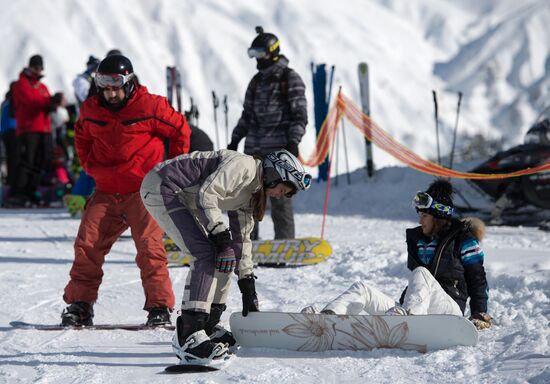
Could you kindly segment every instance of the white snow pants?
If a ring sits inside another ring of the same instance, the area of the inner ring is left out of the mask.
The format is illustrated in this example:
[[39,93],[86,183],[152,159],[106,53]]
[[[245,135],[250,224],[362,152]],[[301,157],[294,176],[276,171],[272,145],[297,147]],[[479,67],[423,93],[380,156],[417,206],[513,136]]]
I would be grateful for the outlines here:
[[[463,316],[459,306],[443,289],[428,270],[423,267],[418,267],[412,272],[409,282],[403,305],[412,315],[435,314],[449,314]],[[398,304],[388,296],[375,288],[369,286],[360,281],[358,281],[334,300],[326,305],[324,310],[331,310],[337,314],[343,314],[354,315],[359,314],[362,310],[372,315],[382,315],[389,309]]]

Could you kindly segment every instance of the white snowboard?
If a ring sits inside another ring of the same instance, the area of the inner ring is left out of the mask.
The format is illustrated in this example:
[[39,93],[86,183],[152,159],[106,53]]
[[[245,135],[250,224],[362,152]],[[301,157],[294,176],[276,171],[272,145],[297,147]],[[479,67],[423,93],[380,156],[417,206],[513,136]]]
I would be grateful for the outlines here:
[[468,346],[476,346],[478,338],[477,331],[472,323],[463,317],[451,315],[390,316],[350,315],[334,315],[270,312],[254,312],[245,317],[240,313],[233,313],[230,318],[231,331],[239,344],[244,347],[265,347],[299,351],[354,350],[370,350],[374,348],[397,348],[425,352],[429,350],[443,349],[459,345]]

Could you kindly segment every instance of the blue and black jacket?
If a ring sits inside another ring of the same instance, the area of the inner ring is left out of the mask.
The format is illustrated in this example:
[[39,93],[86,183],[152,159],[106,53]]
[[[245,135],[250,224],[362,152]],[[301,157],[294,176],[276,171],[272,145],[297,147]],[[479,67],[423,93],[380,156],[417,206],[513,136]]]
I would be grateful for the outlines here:
[[[421,226],[407,229],[406,234],[408,254],[407,266],[411,271],[420,266],[429,270],[448,295],[456,301],[463,313],[469,296],[471,313],[487,312],[488,288],[483,262],[484,255],[479,245],[480,238],[473,236],[483,231],[474,230],[473,225],[483,225],[482,221],[461,221],[453,218],[451,226],[446,232],[436,238],[431,238],[423,234]],[[403,303],[405,291],[399,301]]]

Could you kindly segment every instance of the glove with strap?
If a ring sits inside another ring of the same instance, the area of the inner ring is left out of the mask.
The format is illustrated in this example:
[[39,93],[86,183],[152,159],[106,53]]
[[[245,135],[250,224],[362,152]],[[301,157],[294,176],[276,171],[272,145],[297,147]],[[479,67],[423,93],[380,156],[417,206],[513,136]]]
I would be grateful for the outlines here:
[[470,320],[475,326],[478,330],[486,329],[491,327],[492,323],[492,317],[486,313],[482,312],[478,312],[480,313],[474,313],[470,318]]
[[242,314],[245,318],[249,312],[255,312],[259,311],[259,305],[257,295],[255,289],[255,280],[257,277],[251,274],[243,278],[238,280],[238,285],[240,290],[242,294],[242,299],[243,307]]
[[219,272],[226,273],[231,273],[234,269],[236,265],[236,258],[235,253],[232,247],[231,248],[232,242],[231,235],[229,229],[225,229],[225,230],[216,234],[209,234],[208,237],[214,246],[216,251],[215,262],[215,267]]

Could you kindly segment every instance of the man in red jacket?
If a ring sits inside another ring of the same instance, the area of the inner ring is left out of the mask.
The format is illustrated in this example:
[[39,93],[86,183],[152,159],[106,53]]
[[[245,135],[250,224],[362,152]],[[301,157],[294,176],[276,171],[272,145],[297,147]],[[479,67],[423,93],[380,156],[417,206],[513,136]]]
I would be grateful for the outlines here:
[[163,244],[163,231],[149,214],[143,205],[139,192],[143,178],[164,156],[164,138],[170,139],[169,157],[189,152],[190,129],[183,115],[175,111],[164,97],[150,94],[147,89],[136,81],[132,65],[129,59],[121,55],[110,55],[100,63],[95,78],[98,94],[87,99],[81,106],[80,115],[75,127],[75,144],[77,153],[84,169],[96,182],[96,189],[84,212],[75,243],[75,258],[70,274],[71,279],[65,288],[63,299],[70,305],[62,312],[62,324],[69,326],[92,325],[93,307],[103,275],[102,266],[106,255],[120,235],[129,227],[137,250],[136,262],[141,272],[142,285],[145,293],[144,309],[149,312],[147,326],[170,324],[170,313],[174,307],[175,301],[167,266],[167,259]]
[[14,188],[10,193],[10,197],[6,203],[10,206],[23,206],[37,203],[41,200],[37,192],[43,172],[51,171],[53,146],[50,113],[60,105],[66,103],[62,93],[57,93],[52,97],[47,87],[40,81],[44,67],[42,56],[35,55],[30,58],[28,67],[23,70],[13,87],[13,101],[15,109],[16,127],[16,133],[20,154],[19,162],[20,168],[15,181]]

